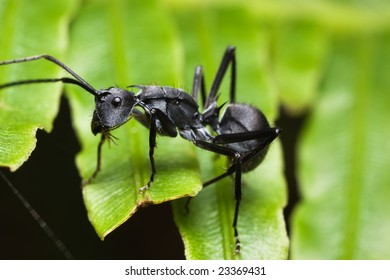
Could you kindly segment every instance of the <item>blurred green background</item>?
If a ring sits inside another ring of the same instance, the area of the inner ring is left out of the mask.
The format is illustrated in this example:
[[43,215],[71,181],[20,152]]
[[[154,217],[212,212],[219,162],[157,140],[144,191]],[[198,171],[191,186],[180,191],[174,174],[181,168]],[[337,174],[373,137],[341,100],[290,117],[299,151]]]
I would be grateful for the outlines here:
[[[382,0],[348,1],[303,1],[167,0],[161,1],[113,0],[65,1],[60,4],[49,1],[2,1],[0,5],[0,61],[42,53],[50,53],[73,67],[97,88],[109,85],[150,84],[164,84],[191,89],[194,65],[203,64],[209,86],[226,45],[237,46],[238,78],[238,100],[259,106],[270,121],[284,129],[280,139],[272,147],[264,166],[254,173],[246,175],[248,182],[259,182],[261,202],[256,211],[270,210],[265,221],[258,240],[254,241],[253,250],[261,252],[254,255],[242,255],[247,258],[334,259],[390,259],[390,152],[386,136],[390,130],[389,114],[390,96],[390,2]],[[13,143],[0,146],[1,165],[17,169],[34,149],[36,128],[53,129],[50,135],[38,130],[37,147],[28,161],[14,173],[6,174],[22,191],[78,259],[179,259],[185,257],[183,244],[174,223],[169,205],[163,204],[142,209],[101,242],[88,221],[81,197],[80,179],[73,160],[79,149],[95,151],[96,140],[90,137],[89,125],[93,104],[90,96],[74,94],[70,88],[60,100],[61,87],[57,85],[41,86],[14,99],[15,94],[0,95],[0,143]],[[1,231],[2,247],[0,259],[62,258],[1,181],[0,183]],[[0,83],[24,78],[59,76],[61,71],[51,65],[41,69],[36,65],[14,65],[7,70],[0,69]],[[88,162],[79,155],[77,163],[83,177],[88,171]],[[174,204],[175,218],[182,232],[186,231]],[[187,257],[191,256],[191,240],[184,238]],[[92,107],[87,111],[76,106],[84,103]],[[6,109],[11,105],[19,108],[17,112]],[[243,222],[250,215],[244,211]],[[283,162],[280,151],[280,142],[283,148]],[[164,139],[162,146],[170,144]]]

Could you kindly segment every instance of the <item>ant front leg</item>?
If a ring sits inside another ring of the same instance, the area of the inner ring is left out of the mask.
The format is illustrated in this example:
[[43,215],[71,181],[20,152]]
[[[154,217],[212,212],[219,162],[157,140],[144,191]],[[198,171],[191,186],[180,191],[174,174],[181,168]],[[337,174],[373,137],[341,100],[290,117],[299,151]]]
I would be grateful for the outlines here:
[[149,188],[151,184],[154,180],[154,178],[156,171],[154,157],[154,150],[156,146],[156,133],[157,135],[156,128],[156,120],[155,111],[151,109],[151,116],[149,130],[150,131],[149,136],[149,157],[151,168],[151,173],[150,178],[147,184],[139,189],[139,193],[143,193]]
[[97,163],[96,168],[94,172],[91,177],[90,177],[82,183],[82,187],[83,187],[88,184],[91,183],[92,180],[95,179],[98,174],[101,170],[101,163],[102,147],[106,139],[109,138],[109,134],[107,133],[102,133],[101,136],[101,138],[98,145],[97,154]]

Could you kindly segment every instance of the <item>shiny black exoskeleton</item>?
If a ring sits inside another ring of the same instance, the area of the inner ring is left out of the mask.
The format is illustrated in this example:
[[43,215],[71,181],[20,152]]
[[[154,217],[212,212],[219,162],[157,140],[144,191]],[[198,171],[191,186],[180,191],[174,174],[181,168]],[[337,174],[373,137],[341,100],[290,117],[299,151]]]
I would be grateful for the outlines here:
[[[209,93],[206,94],[202,67],[196,67],[191,96],[181,89],[165,86],[145,86],[135,85],[128,88],[139,90],[137,94],[132,91],[116,87],[96,90],[66,65],[50,55],[41,55],[19,59],[0,62],[0,65],[25,62],[41,59],[49,60],[67,71],[73,78],[68,77],[49,79],[40,79],[19,81],[0,85],[0,89],[11,86],[34,83],[41,83],[60,82],[74,84],[94,95],[95,99],[95,107],[91,124],[93,134],[101,133],[101,140],[98,146],[98,157],[96,170],[88,181],[93,180],[101,169],[101,148],[105,141],[111,138],[110,131],[119,127],[133,117],[149,129],[149,155],[151,167],[151,175],[149,181],[139,191],[144,191],[150,187],[156,173],[154,158],[157,134],[176,138],[178,132],[181,137],[192,142],[198,147],[228,157],[229,165],[226,171],[220,175],[204,183],[204,187],[209,185],[223,178],[234,174],[235,196],[236,203],[233,224],[235,239],[235,252],[240,252],[240,244],[237,227],[238,215],[241,198],[241,176],[243,172],[247,172],[258,166],[264,158],[270,143],[280,134],[280,129],[270,127],[264,115],[256,108],[250,105],[235,103],[236,70],[235,47],[227,47]],[[230,90],[230,101],[225,107],[224,113],[220,117],[220,112],[224,105],[218,106],[217,101],[219,88],[229,65],[231,65]],[[199,111],[198,97],[200,91],[203,103],[203,111]],[[213,131],[208,131],[209,126]]]

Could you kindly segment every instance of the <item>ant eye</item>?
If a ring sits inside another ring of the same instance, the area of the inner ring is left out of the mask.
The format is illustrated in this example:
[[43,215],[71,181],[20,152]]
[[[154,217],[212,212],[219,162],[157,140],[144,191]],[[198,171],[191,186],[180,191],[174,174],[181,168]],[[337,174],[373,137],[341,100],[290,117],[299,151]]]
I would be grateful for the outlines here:
[[122,99],[119,97],[115,97],[111,102],[114,107],[118,107],[122,102]]

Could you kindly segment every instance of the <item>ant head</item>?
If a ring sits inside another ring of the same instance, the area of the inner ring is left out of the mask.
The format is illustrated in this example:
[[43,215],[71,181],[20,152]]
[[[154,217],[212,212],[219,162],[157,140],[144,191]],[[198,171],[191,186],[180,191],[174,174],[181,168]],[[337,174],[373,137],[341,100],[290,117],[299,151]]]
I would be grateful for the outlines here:
[[120,126],[126,122],[131,118],[132,111],[137,102],[134,92],[119,88],[112,87],[107,89],[103,89],[96,91],[95,100],[95,108],[92,119],[91,126],[92,132],[96,135],[97,133],[110,131]]

